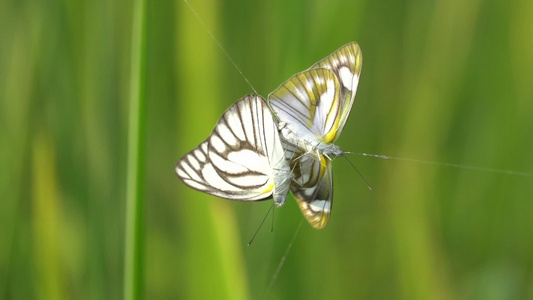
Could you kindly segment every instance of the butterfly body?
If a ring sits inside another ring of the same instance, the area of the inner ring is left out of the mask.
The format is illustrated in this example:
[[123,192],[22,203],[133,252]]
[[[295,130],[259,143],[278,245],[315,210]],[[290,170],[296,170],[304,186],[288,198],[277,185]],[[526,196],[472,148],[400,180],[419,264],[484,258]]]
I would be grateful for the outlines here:
[[310,141],[303,139],[297,135],[288,128],[284,122],[281,122],[277,125],[283,140],[287,143],[291,144],[296,146],[305,153],[314,153],[318,157],[323,155],[328,157],[328,158],[341,156],[345,153],[340,147],[334,144],[330,143],[326,143],[319,139],[317,139]]
[[274,201],[277,207],[283,206],[286,201],[287,195],[289,193],[291,180],[292,176],[290,168],[288,164],[285,163],[280,166],[273,169],[273,174],[272,174],[274,185],[274,189],[272,195]]

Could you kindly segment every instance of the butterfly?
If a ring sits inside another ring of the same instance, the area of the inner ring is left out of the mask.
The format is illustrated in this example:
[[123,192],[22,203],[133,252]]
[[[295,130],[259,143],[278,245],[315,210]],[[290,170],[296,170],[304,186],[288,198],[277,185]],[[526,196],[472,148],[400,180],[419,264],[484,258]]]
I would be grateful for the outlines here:
[[191,151],[178,161],[175,167],[175,173],[184,183],[193,189],[226,199],[241,201],[255,201],[273,198],[276,205],[281,206],[285,203],[291,182],[291,171],[282,146],[276,123],[265,101],[261,96],[247,95],[231,106],[221,117],[210,136],[196,148]]
[[359,45],[355,42],[351,42],[315,64],[307,70],[293,76],[268,96],[268,105],[272,110],[277,121],[286,155],[290,162],[293,174],[293,182],[290,189],[296,199],[303,214],[311,225],[315,228],[320,229],[326,226],[332,209],[333,189],[333,179],[331,161],[331,157],[342,156],[344,152],[334,143],[340,135],[346,122],[353,104],[359,80],[362,64],[362,55]]
[[354,100],[362,65],[362,53],[357,43],[353,42],[342,47],[307,70],[295,75],[269,95],[267,103],[261,96],[249,95],[236,102],[223,115],[210,136],[196,148],[187,154],[176,164],[175,171],[177,175],[186,185],[197,190],[223,198],[240,201],[255,201],[273,198],[276,205],[281,206],[285,203],[289,188],[293,193],[303,214],[314,228],[321,229],[327,224],[331,212],[333,193],[333,180],[331,164],[331,157],[341,156],[344,152],[337,146],[333,144],[338,138],[345,124]]

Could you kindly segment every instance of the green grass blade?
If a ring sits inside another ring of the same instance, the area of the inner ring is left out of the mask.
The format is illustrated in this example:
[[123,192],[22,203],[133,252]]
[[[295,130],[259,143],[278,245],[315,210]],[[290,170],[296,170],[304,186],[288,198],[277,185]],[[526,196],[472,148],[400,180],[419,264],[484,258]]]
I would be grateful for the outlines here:
[[128,139],[128,151],[126,209],[126,231],[125,254],[124,285],[124,299],[141,299],[143,295],[143,268],[144,262],[143,257],[144,249],[143,245],[144,225],[143,215],[144,197],[144,169],[145,155],[144,151],[145,137],[145,92],[146,80],[145,76],[146,48],[146,1],[138,0],[134,2],[134,12],[132,32],[132,55],[131,66],[129,128]]

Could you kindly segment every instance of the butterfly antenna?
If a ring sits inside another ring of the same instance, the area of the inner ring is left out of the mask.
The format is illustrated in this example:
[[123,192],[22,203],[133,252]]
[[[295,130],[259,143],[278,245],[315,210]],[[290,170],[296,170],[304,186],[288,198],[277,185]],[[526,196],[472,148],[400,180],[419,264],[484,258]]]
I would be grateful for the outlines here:
[[[267,212],[265,216],[259,226],[251,239],[248,243],[247,246],[250,246],[254,240],[258,233],[261,228],[266,220],[269,214],[273,209],[274,208],[274,204],[272,204],[272,205]],[[273,224],[272,226],[272,232],[273,230]]]
[[[365,183],[368,188],[368,189],[372,191],[373,189],[368,182],[362,175],[351,161],[344,155],[342,155],[349,163],[359,175]],[[350,152],[346,152],[344,153],[348,153]]]

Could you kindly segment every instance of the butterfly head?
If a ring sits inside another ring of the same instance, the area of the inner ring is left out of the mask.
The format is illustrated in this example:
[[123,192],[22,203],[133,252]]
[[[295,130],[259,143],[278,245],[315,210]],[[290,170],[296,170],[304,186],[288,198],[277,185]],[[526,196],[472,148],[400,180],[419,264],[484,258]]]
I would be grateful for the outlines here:
[[344,152],[340,147],[334,144],[330,143],[320,143],[315,146],[315,147],[314,151],[320,155],[320,154],[325,156],[329,158],[343,156]]
[[273,200],[274,198],[274,202],[277,208],[283,206],[286,201],[286,195],[274,195]]

